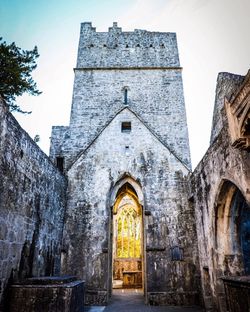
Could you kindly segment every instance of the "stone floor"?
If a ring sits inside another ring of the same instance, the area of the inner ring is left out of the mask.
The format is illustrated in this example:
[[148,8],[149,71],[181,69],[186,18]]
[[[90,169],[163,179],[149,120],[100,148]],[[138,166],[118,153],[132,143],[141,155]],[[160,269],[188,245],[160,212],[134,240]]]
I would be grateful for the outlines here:
[[113,291],[111,303],[105,307],[85,307],[85,312],[202,312],[203,310],[199,307],[180,307],[152,306],[148,306],[144,304],[143,295],[141,291],[137,290],[127,290],[117,289]]

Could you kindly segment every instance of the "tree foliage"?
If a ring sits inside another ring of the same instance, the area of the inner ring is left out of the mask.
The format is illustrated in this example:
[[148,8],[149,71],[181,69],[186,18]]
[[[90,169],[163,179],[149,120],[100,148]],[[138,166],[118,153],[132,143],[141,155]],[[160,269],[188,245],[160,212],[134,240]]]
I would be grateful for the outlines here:
[[31,72],[37,67],[36,60],[39,56],[38,51],[36,45],[32,51],[23,50],[16,46],[14,42],[8,45],[7,43],[0,38],[0,94],[5,101],[9,107],[11,111],[15,111],[23,113],[31,113],[22,110],[16,102],[16,97],[20,96],[24,93],[27,93],[31,95],[38,95],[41,93],[37,88],[37,86],[32,77]]

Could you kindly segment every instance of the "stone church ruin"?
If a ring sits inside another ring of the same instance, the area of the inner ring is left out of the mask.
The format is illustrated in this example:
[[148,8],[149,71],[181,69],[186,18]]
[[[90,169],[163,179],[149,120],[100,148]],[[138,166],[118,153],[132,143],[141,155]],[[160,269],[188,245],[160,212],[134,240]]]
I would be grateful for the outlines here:
[[[72,289],[68,294],[68,298],[84,298],[87,305],[107,305],[116,288],[137,288],[143,291],[145,304],[185,306],[202,305],[208,311],[248,311],[250,295],[250,236],[250,74],[243,76],[226,73],[218,74],[210,147],[193,172],[191,165],[182,79],[182,75],[175,33],[150,32],[145,30],[125,32],[115,23],[107,32],[97,32],[91,23],[82,23],[76,65],[70,121],[69,126],[56,126],[52,128],[50,156],[46,156],[20,126],[8,110],[4,102],[0,100],[0,269],[0,311],[8,311],[10,298],[14,298],[13,286],[28,279],[32,285],[45,282],[60,284],[71,283]],[[76,301],[83,304],[83,300],[72,299],[72,308]],[[85,280],[85,289],[79,284],[79,280]],[[61,277],[75,275],[75,279]],[[61,276],[56,282],[54,276]],[[236,305],[240,308],[233,310]]]

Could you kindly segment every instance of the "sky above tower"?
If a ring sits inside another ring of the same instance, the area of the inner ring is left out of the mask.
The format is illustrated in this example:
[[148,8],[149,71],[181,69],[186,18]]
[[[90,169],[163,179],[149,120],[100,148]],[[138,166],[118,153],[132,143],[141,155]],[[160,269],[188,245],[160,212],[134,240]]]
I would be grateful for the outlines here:
[[250,63],[250,41],[249,37],[250,21],[249,17],[250,7],[249,0],[109,0],[73,0],[69,1],[43,0],[2,0],[0,8],[0,34],[7,43],[15,41],[17,45],[25,49],[31,49],[37,44],[40,55],[37,68],[33,76],[43,94],[37,97],[24,96],[17,100],[23,109],[34,111],[31,115],[14,114],[22,126],[33,138],[37,134],[41,136],[40,146],[47,154],[49,150],[49,140],[52,125],[68,125],[70,113],[74,74],[73,69],[76,64],[77,49],[79,37],[80,23],[86,21],[92,21],[93,26],[99,31],[107,31],[115,20],[124,31],[132,31],[137,28],[152,31],[177,32],[177,36],[181,65],[183,69],[183,80],[193,169],[208,149],[212,118],[216,81],[218,72],[230,72],[243,75],[247,73]]

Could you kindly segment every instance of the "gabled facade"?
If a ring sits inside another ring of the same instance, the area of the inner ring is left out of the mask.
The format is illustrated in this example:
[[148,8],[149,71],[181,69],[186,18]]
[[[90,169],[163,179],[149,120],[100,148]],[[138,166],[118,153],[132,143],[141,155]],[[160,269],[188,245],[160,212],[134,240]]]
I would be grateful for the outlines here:
[[[19,125],[0,97],[0,281],[0,311],[9,311],[10,301],[14,309],[25,310],[36,302],[41,306],[40,297],[33,287],[27,287],[30,291],[16,297],[25,303],[23,307],[15,303],[9,287],[18,281],[22,293],[23,280],[30,277],[72,274],[86,281],[85,304],[106,304],[112,296],[113,288],[142,288],[146,303],[153,305],[183,305],[204,304],[206,311],[250,311],[250,212],[249,93],[250,87],[249,72],[246,77],[222,72],[218,76],[210,147],[195,170],[191,172],[187,127],[181,74],[175,33],[161,33],[138,30],[124,33],[116,23],[105,33],[96,32],[90,23],[82,23],[74,85],[70,125],[65,127],[52,127],[50,160]],[[51,302],[68,302],[68,297],[60,290],[61,297],[56,295],[50,285],[43,303],[51,307]],[[78,299],[73,296],[77,309],[81,309]],[[78,295],[82,297],[83,291],[79,290]]]
[[81,28],[78,52],[77,65],[75,69],[75,75],[70,123],[69,127],[53,127],[52,134],[50,155],[52,159],[59,157],[64,157],[66,169],[74,161],[78,154],[88,146],[117,113],[123,108],[127,106],[138,115],[185,165],[191,169],[191,166],[185,108],[182,83],[182,68],[180,68],[176,37],[175,33],[164,33],[150,32],[143,30],[136,30],[132,32],[122,32],[115,22],[108,32],[100,33],[95,30],[90,23],[82,23]]
[[107,33],[97,33],[90,23],[82,23],[81,29],[75,78],[70,123],[69,127],[53,127],[51,145],[51,159],[62,168],[68,179],[67,204],[63,243],[64,247],[62,265],[63,273],[74,274],[86,281],[86,294],[87,302],[93,304],[107,303],[114,287],[143,287],[146,303],[178,305],[199,303],[199,275],[194,214],[189,202],[187,192],[187,176],[191,169],[187,126],[181,74],[175,33],[160,33],[137,30],[133,32],[124,32],[114,23]]

